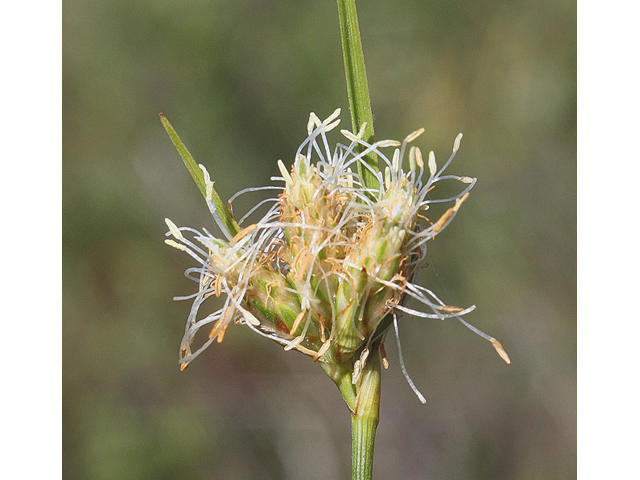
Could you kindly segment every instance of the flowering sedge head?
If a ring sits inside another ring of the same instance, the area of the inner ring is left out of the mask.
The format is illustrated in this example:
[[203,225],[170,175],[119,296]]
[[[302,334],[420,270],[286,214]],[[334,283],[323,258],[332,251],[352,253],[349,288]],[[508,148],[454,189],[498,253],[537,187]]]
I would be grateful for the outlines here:
[[[243,225],[244,218],[239,220],[240,230],[234,233],[222,220],[210,194],[213,186],[202,166],[207,187],[207,202],[224,238],[185,227],[179,228],[168,219],[168,244],[186,252],[196,260],[198,265],[186,271],[187,276],[199,284],[198,292],[186,298],[194,299],[181,346],[180,364],[183,368],[214,341],[221,342],[230,323],[244,324],[256,332],[281,344],[288,350],[297,350],[324,364],[345,364],[358,356],[357,367],[362,368],[372,343],[381,339],[393,321],[397,330],[397,314],[404,313],[425,318],[441,319],[456,318],[491,342],[505,361],[510,361],[499,343],[463,320],[461,316],[475,309],[448,306],[430,290],[411,281],[426,255],[426,243],[444,229],[453,219],[477,179],[443,173],[459,149],[461,134],[455,139],[452,156],[438,169],[433,152],[424,160],[420,149],[410,144],[424,131],[419,129],[400,142],[385,140],[370,144],[362,140],[364,129],[357,133],[342,130],[346,142],[331,149],[326,135],[339,124],[337,111],[323,122],[313,113],[307,125],[308,135],[298,149],[291,169],[279,160],[281,190],[279,195],[256,206],[269,205],[265,214],[255,223]],[[438,198],[437,183],[452,180],[460,184],[459,192],[449,198]],[[224,297],[223,307],[208,315],[201,316],[198,309],[210,297]],[[443,202],[450,204],[444,215],[428,220],[430,204]],[[208,339],[194,351],[192,345],[197,331],[206,326],[210,329]],[[371,168],[362,158],[374,153],[381,162],[381,171]],[[367,168],[377,179],[376,185],[366,185],[361,174]],[[402,305],[410,297],[424,305],[424,310],[415,310]]]

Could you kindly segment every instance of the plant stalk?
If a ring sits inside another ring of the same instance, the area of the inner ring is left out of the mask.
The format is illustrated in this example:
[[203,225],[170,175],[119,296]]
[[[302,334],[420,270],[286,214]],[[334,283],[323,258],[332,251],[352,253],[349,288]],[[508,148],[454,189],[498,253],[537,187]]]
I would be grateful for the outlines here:
[[359,384],[355,411],[351,413],[352,436],[352,480],[371,480],[373,472],[373,459],[375,435],[379,419],[379,409],[381,377],[379,352],[376,347],[370,354],[370,359],[365,366]]
[[[344,62],[348,96],[353,132],[357,134],[364,122],[366,125],[363,140],[371,144],[374,140],[373,118],[372,114],[363,53],[357,16],[355,0],[337,0]],[[379,187],[378,180],[371,170],[358,162],[358,172],[363,178],[367,188],[375,189]],[[375,172],[379,172],[377,156],[373,153],[369,153],[362,160]]]
[[[352,438],[352,480],[371,480],[373,469],[373,455],[376,430],[379,418],[380,382],[380,357],[378,344],[375,344],[355,386],[351,381],[353,371],[354,361],[350,361],[339,370],[330,375],[338,387],[351,412]],[[372,145],[374,141],[373,119],[358,21],[355,0],[337,0],[346,80],[352,127],[352,131],[357,135],[362,125],[366,123],[362,139]],[[358,174],[363,178],[366,188],[378,190],[379,183],[375,173],[379,172],[377,156],[372,152],[363,157],[362,162],[357,162]]]

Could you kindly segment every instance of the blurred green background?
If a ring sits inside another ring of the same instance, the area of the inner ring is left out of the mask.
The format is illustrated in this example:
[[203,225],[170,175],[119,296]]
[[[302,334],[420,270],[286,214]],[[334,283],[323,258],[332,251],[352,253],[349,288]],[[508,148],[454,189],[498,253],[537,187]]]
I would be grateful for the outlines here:
[[[335,1],[65,0],[63,7],[63,215],[64,479],[336,479],[350,476],[349,416],[336,388],[306,356],[287,351],[241,327],[231,328],[221,345],[214,344],[182,374],[178,369],[178,348],[190,304],[172,301],[172,296],[193,293],[195,285],[182,275],[191,259],[163,244],[166,216],[181,225],[214,229],[205,204],[160,125],[158,112],[166,114],[198,160],[207,166],[223,199],[244,187],[269,184],[279,158],[290,165],[312,110],[323,118],[342,106],[343,128],[350,128]],[[377,479],[570,479],[576,473],[576,4],[567,0],[408,0],[397,2],[375,0],[358,4],[377,138],[401,138],[421,126],[427,130],[416,144],[445,160],[459,131],[465,134],[451,173],[478,177],[478,183],[453,224],[431,244],[421,281],[452,305],[478,305],[467,319],[502,342],[513,362],[504,365],[489,344],[456,322],[436,322],[406,317],[401,320],[401,335],[408,371],[429,402],[423,407],[402,377],[392,336],[386,344],[391,365],[384,375],[374,474]],[[235,202],[235,212],[244,212],[259,197],[250,195]]]

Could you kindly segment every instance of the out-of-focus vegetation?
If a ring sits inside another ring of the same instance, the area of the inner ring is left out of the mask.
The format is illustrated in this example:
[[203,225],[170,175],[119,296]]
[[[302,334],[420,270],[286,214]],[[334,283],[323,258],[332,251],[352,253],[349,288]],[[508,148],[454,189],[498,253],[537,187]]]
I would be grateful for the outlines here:
[[[277,172],[276,161],[292,162],[311,110],[323,117],[343,106],[343,128],[350,128],[335,1],[265,1],[67,0],[63,6],[64,198],[63,336],[64,348],[64,477],[70,479],[310,479],[347,478],[350,470],[349,416],[334,385],[305,356],[286,351],[241,327],[231,328],[221,345],[215,344],[184,372],[178,372],[178,346],[190,304],[172,301],[172,296],[192,293],[196,285],[181,276],[190,259],[163,244],[165,215],[180,225],[215,228],[206,206],[160,124],[157,113],[165,112],[197,160],[207,166],[223,199],[244,187],[266,185]],[[478,307],[467,319],[500,340],[513,360],[505,366],[490,345],[457,323],[402,318],[401,335],[407,368],[429,402],[422,407],[402,377],[392,336],[387,343],[391,367],[383,375],[381,423],[378,430],[374,478],[423,479],[566,479],[575,477],[576,445],[576,217],[576,80],[575,3],[570,1],[372,0],[358,4],[377,138],[400,138],[422,126],[427,130],[416,144],[445,160],[459,131],[466,135],[451,171],[480,179],[453,224],[431,244],[421,280],[451,304]],[[257,198],[250,195],[235,202],[235,212],[244,212]]]

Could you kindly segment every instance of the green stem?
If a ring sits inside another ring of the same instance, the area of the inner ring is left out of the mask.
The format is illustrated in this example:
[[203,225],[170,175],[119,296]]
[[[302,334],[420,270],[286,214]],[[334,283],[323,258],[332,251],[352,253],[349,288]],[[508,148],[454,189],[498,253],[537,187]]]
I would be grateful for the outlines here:
[[370,360],[364,368],[359,385],[355,412],[351,414],[352,434],[352,480],[371,480],[373,471],[373,459],[375,436],[379,418],[380,384],[381,377],[380,372],[380,357],[377,347],[371,353]]
[[[368,480],[372,479],[374,442],[379,416],[380,382],[380,364],[379,351],[377,346],[372,348],[369,362],[365,365],[356,388],[350,381],[353,370],[353,361],[349,362],[337,371],[327,372],[337,385],[351,411],[352,437],[352,480]],[[374,142],[373,119],[356,8],[355,0],[337,0],[348,97],[353,132],[357,134],[364,123],[366,123],[363,140],[370,144]],[[357,168],[367,188],[378,190],[379,182],[371,170],[358,163]],[[363,161],[375,172],[379,171],[377,157],[373,152],[363,157]]]
[[[357,134],[363,123],[367,124],[365,130],[363,140],[371,144],[374,139],[373,118],[372,114],[363,53],[356,9],[355,0],[337,0],[344,62],[348,96],[353,132]],[[378,189],[378,180],[372,172],[358,162],[358,172],[363,178],[367,188]],[[363,159],[375,172],[379,171],[377,157],[373,152],[366,155]]]
[[380,365],[379,342],[375,342],[371,347],[371,352],[356,385],[352,384],[352,376],[354,368],[354,358],[342,364],[332,363],[325,363],[321,364],[326,373],[337,385],[351,413],[352,439],[352,480],[371,480],[373,468],[373,457],[376,428],[379,419],[380,381],[381,380]]

